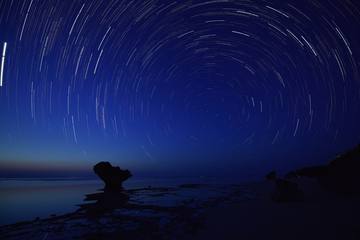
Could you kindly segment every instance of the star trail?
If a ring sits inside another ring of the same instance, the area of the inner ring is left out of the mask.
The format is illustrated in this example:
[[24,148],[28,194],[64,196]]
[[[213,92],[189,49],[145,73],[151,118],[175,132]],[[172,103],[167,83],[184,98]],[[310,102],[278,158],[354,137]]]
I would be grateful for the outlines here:
[[356,0],[257,1],[253,0],[177,1],[116,1],[77,0],[73,1],[3,0],[0,4],[0,41],[2,48],[0,92],[0,158],[2,168],[10,169],[22,165],[35,170],[38,166],[84,168],[99,160],[108,160],[139,171],[164,171],[174,169],[197,173],[221,170],[228,172],[249,169],[255,172],[265,171],[272,166],[285,169],[307,163],[320,163],[337,153],[360,142],[360,79],[359,75],[360,55],[360,7]]
[[3,48],[2,58],[1,65],[0,81],[0,87],[2,87],[3,83],[3,78],[4,66],[5,62],[6,52],[7,43],[5,41]]

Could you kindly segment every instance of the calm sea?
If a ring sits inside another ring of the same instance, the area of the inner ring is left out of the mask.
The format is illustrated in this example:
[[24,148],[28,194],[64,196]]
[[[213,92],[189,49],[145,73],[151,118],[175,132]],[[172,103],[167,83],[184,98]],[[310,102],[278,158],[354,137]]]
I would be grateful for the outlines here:
[[[79,179],[0,179],[0,225],[12,224],[21,221],[33,220],[37,217],[43,218],[48,217],[52,214],[58,215],[74,211],[79,208],[75,205],[83,203],[84,195],[96,192],[103,187],[103,183],[99,180]],[[128,189],[138,188],[150,186],[155,187],[159,187],[163,186],[167,187],[176,186],[185,183],[205,183],[214,182],[210,179],[179,178],[167,179],[132,178],[125,182],[124,187]]]

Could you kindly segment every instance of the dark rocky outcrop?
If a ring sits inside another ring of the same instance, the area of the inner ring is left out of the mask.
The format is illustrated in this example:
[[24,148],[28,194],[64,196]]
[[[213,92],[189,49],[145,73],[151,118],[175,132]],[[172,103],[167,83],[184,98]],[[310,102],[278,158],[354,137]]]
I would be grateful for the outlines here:
[[107,213],[111,213],[117,209],[125,207],[129,199],[129,195],[124,191],[112,191],[104,190],[106,191],[86,195],[85,202],[92,202],[90,203],[86,203],[78,205],[80,209],[84,210],[88,218],[97,218],[102,216]]
[[118,190],[122,189],[122,183],[132,176],[132,175],[129,170],[123,170],[119,167],[114,167],[108,162],[101,162],[96,164],[93,168],[94,172],[98,175],[100,179],[104,181],[105,185],[105,189],[110,190]]
[[326,175],[328,170],[327,167],[328,166],[316,166],[312,167],[307,167],[290,172],[285,176],[286,178],[303,177],[317,177],[324,176]]
[[303,201],[304,199],[304,195],[303,191],[299,188],[297,183],[282,179],[276,179],[275,182],[276,187],[275,191],[273,195],[273,199],[278,202],[294,202]]
[[297,183],[288,180],[282,179],[277,177],[277,175],[275,171],[273,171],[266,175],[266,179],[275,183],[275,190],[272,196],[273,200],[279,202],[294,202],[303,201],[304,199],[304,194],[302,190],[299,187]]
[[277,176],[276,171],[272,171],[268,173],[265,178],[268,180],[276,180]]
[[321,185],[327,189],[334,191],[338,193],[347,194],[360,194],[360,144],[358,146],[337,157],[326,165],[322,166],[318,166],[303,168],[292,172],[288,174],[288,176],[309,177],[317,179]]

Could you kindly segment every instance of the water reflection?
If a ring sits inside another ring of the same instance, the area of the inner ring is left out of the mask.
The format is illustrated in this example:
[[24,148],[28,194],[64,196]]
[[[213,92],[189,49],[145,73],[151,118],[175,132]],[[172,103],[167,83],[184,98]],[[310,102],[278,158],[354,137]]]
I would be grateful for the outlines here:
[[[46,218],[52,215],[59,215],[76,211],[79,207],[79,202],[89,206],[99,200],[101,202],[108,202],[109,206],[119,207],[127,197],[122,194],[131,194],[131,204],[127,203],[127,207],[138,208],[132,204],[142,201],[152,205],[162,203],[165,205],[171,205],[175,200],[162,195],[169,192],[159,187],[174,187],[187,182],[202,182],[207,183],[219,180],[192,178],[134,178],[124,183],[124,188],[129,189],[139,189],[135,191],[127,190],[126,193],[115,193],[95,192],[103,186],[102,182],[98,180],[80,179],[73,180],[73,179],[54,180],[38,179],[25,180],[21,179],[0,179],[0,225],[11,224],[16,222],[33,220],[37,218]],[[153,189],[139,190],[152,185]],[[89,199],[84,202],[84,196]],[[118,197],[107,197],[113,195]]]

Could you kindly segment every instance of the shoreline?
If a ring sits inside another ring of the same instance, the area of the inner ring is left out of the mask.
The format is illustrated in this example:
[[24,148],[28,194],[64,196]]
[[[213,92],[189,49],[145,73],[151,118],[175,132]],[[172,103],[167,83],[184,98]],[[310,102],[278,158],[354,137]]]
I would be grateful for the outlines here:
[[296,181],[305,192],[305,199],[301,202],[280,203],[272,201],[271,196],[274,187],[271,182],[265,181],[242,184],[215,185],[209,184],[185,184],[175,187],[157,187],[129,189],[125,191],[129,199],[124,200],[124,194],[107,196],[100,192],[86,195],[92,200],[89,204],[82,204],[86,207],[73,212],[48,218],[0,226],[0,235],[1,239],[15,240],[20,239],[39,239],[40,233],[48,239],[116,239],[120,238],[125,239],[222,239],[333,239],[360,239],[360,214],[359,197],[344,197],[325,191],[312,179],[300,179]]

